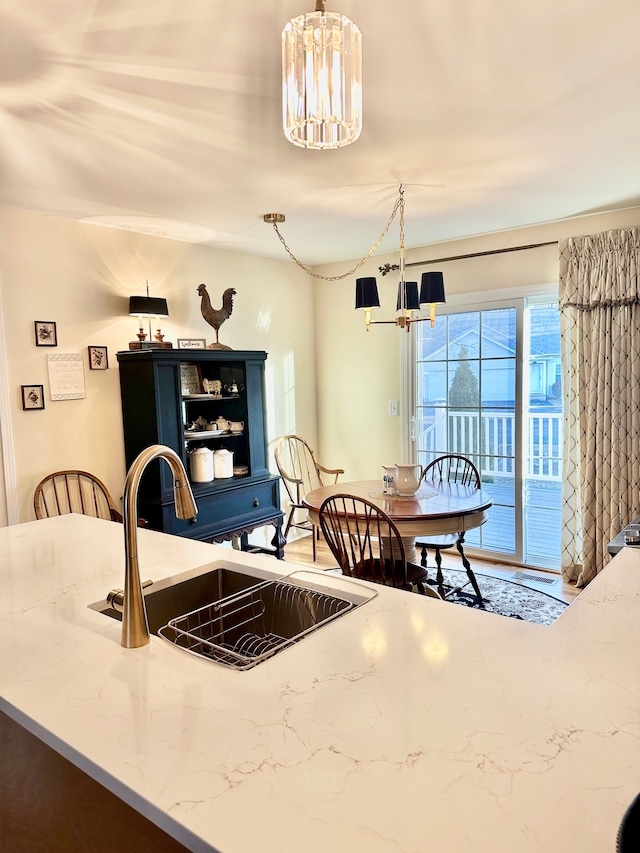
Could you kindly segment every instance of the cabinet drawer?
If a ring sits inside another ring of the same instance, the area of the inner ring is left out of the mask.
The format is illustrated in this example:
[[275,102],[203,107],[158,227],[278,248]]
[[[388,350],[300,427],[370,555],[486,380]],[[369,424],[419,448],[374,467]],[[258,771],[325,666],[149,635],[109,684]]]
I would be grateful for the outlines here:
[[282,517],[279,505],[278,479],[254,483],[250,482],[213,493],[195,493],[198,515],[195,523],[188,520],[166,518],[168,532],[200,539],[230,537],[236,531],[242,532],[243,528],[259,526],[261,522],[272,521]]

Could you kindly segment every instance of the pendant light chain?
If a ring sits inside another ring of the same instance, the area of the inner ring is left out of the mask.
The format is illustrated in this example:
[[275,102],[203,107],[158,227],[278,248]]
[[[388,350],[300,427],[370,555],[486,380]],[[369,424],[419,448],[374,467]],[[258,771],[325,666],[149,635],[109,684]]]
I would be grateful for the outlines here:
[[286,252],[295,263],[310,276],[319,279],[327,281],[335,281],[342,280],[352,275],[359,269],[369,260],[376,250],[381,242],[387,234],[394,219],[400,209],[400,227],[401,253],[403,256],[404,244],[404,190],[402,185],[400,185],[397,198],[386,226],[365,257],[360,260],[357,265],[347,272],[340,275],[330,276],[326,276],[316,273],[297,258],[289,247],[278,228],[277,222],[273,219],[272,224],[275,231]]

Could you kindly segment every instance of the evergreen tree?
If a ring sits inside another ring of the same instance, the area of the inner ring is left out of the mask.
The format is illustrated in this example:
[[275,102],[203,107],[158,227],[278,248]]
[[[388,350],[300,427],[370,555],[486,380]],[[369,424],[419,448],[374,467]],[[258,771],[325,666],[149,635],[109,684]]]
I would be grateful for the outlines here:
[[458,356],[459,362],[455,372],[449,393],[449,406],[459,408],[477,408],[479,404],[479,386],[478,381],[471,368],[468,358],[468,351],[466,347],[462,346]]

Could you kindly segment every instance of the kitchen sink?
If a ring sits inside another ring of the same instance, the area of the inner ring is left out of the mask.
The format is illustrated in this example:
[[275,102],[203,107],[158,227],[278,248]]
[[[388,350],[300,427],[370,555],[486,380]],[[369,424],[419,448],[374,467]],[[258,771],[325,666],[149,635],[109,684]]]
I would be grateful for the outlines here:
[[[374,597],[377,593],[365,585],[338,575],[301,570],[282,577],[258,577],[226,567],[215,567],[192,576],[171,578],[155,583],[146,589],[144,595],[150,632],[189,653],[236,670],[244,670],[252,668]],[[91,604],[91,608],[115,619],[122,619],[121,613],[106,601]]]

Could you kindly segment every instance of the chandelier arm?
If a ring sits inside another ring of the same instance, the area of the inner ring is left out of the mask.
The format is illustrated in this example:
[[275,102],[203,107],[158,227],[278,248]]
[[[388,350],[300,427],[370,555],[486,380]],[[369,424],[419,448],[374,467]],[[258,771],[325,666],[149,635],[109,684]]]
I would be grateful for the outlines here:
[[401,184],[399,188],[399,193],[388,221],[384,229],[377,239],[374,243],[367,255],[360,260],[357,265],[347,272],[336,276],[326,276],[313,272],[313,270],[298,259],[288,245],[279,230],[276,221],[272,221],[272,226],[285,250],[292,260],[303,270],[312,277],[327,281],[335,281],[342,280],[352,275],[368,261],[378,247],[380,243],[386,235],[399,209],[403,209],[404,205],[404,190]]

